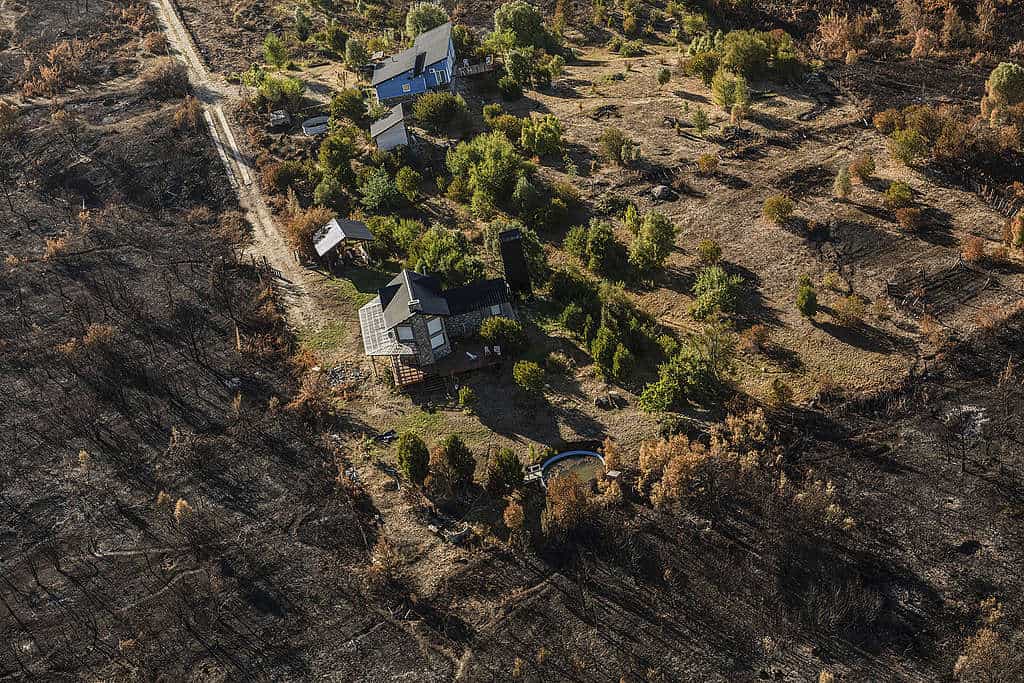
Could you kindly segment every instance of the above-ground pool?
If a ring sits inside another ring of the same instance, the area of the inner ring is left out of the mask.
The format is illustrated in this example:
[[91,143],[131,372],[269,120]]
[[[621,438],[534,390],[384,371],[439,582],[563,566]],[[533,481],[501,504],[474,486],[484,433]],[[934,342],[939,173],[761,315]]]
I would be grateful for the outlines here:
[[576,478],[579,483],[586,483],[597,479],[604,473],[604,459],[598,452],[586,450],[572,450],[555,455],[544,462],[542,466],[541,480],[545,487],[549,479],[556,477],[570,475]]

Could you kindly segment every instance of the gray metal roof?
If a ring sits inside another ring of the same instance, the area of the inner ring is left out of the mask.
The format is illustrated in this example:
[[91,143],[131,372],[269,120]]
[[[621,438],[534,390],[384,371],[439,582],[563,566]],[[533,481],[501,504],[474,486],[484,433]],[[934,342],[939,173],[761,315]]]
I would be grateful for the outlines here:
[[373,72],[372,85],[376,86],[409,70],[413,69],[418,56],[424,54],[423,61],[425,67],[434,64],[446,58],[451,37],[452,23],[448,22],[440,26],[420,34],[416,38],[412,47],[393,56]]
[[404,122],[404,112],[401,102],[391,109],[387,116],[371,124],[370,129],[370,133],[371,137],[375,138],[400,123]]
[[358,241],[371,241],[375,238],[365,225],[361,222],[343,219],[339,220],[334,218],[314,235],[314,247],[318,256],[322,256],[345,240]]
[[440,284],[435,278],[404,269],[386,286],[378,291],[383,313],[385,327],[390,330],[416,313],[431,315],[449,315],[449,306],[440,289]]
[[360,324],[365,353],[369,356],[413,355],[414,351],[410,346],[401,343],[392,337],[385,323],[380,297],[377,297],[359,309]]

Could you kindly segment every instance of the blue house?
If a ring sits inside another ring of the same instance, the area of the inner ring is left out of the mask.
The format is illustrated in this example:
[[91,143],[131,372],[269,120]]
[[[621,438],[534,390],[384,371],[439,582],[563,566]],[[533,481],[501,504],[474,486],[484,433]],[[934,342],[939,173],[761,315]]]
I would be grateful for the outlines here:
[[372,82],[378,101],[382,102],[419,95],[429,90],[435,90],[445,87],[450,88],[455,67],[455,51],[451,36],[452,26],[450,22],[418,35],[412,47],[391,57],[374,70]]

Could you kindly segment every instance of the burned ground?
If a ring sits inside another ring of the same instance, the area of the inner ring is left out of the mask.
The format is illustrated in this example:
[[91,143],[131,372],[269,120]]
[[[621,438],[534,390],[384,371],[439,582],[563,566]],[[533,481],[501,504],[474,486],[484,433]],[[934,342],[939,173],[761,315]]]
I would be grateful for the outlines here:
[[[795,485],[831,480],[850,525],[842,532],[801,516],[760,489],[729,501],[709,515],[657,509],[630,488],[623,503],[599,508],[568,542],[543,533],[541,491],[526,494],[528,542],[513,544],[500,519],[505,502],[474,485],[454,500],[435,503],[396,474],[393,450],[365,438],[385,427],[432,437],[459,431],[484,463],[498,444],[518,447],[615,436],[631,474],[640,442],[673,425],[635,410],[598,411],[592,400],[609,389],[541,298],[525,316],[536,359],[555,349],[575,361],[574,370],[554,378],[544,401],[511,394],[507,370],[468,378],[479,399],[474,413],[390,389],[359,358],[354,311],[390,274],[382,268],[339,279],[318,274],[310,291],[322,316],[319,325],[292,331],[281,316],[287,282],[256,259],[244,221],[202,122],[181,98],[156,99],[133,77],[155,60],[135,47],[156,22],[139,3],[73,5],[77,39],[99,37],[103,18],[129,8],[136,19],[92,44],[97,68],[18,105],[17,125],[1,129],[0,401],[0,675],[14,679],[337,680],[814,680],[823,669],[843,680],[947,680],[969,636],[987,623],[978,603],[992,596],[1006,606],[1001,629],[1012,647],[1021,629],[1021,379],[1022,317],[980,325],[978,311],[1010,308],[1020,299],[1021,273],[958,264],[957,245],[966,234],[998,241],[1002,215],[973,185],[940,184],[917,170],[883,164],[880,180],[910,179],[928,224],[915,235],[901,233],[881,205],[881,183],[859,185],[845,203],[831,198],[832,168],[867,150],[883,155],[884,139],[865,124],[867,108],[848,82],[786,89],[760,101],[740,131],[727,131],[722,116],[706,140],[664,124],[686,106],[709,106],[705,87],[678,73],[660,90],[653,71],[675,62],[663,49],[627,62],[594,47],[550,90],[506,107],[515,113],[554,111],[565,124],[572,158],[583,167],[596,158],[591,142],[613,120],[640,140],[649,163],[638,171],[600,168],[575,182],[588,208],[611,192],[651,209],[650,186],[673,181],[680,198],[657,206],[686,228],[664,274],[629,294],[665,328],[687,331],[698,239],[713,236],[723,245],[726,269],[747,279],[738,326],[768,325],[773,344],[741,359],[733,402],[689,417],[696,439],[707,440],[700,422],[762,398],[769,377],[783,375],[797,388],[797,404],[768,410],[784,472]],[[289,24],[265,3],[180,3],[206,59],[224,71],[246,67],[265,31]],[[852,290],[878,306],[854,331],[825,316],[812,325],[792,311],[792,281],[803,272],[839,278],[820,293],[827,308]],[[10,33],[17,47],[42,55],[65,37],[60,9],[32,2]],[[779,190],[800,196],[796,219],[780,229],[758,220],[763,198]],[[920,305],[937,314],[950,337],[931,345],[916,325]],[[470,524],[468,542],[454,546],[429,530],[451,518]],[[307,370],[318,362],[347,378],[333,395]],[[424,206],[435,217],[472,221],[462,208],[442,199]],[[708,150],[722,158],[715,174],[695,174],[693,160]],[[559,234],[546,234],[552,263],[568,262]],[[557,160],[539,171],[549,180],[570,179]],[[5,100],[26,82],[21,76],[3,84]],[[475,112],[492,95],[466,92]],[[465,8],[487,24],[492,6]],[[824,389],[822,369],[837,381]],[[0,63],[17,63],[5,48]]]

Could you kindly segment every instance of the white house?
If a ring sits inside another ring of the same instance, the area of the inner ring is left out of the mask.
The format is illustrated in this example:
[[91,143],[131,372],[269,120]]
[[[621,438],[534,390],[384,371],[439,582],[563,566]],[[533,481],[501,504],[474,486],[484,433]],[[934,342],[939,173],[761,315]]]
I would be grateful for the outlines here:
[[382,151],[388,151],[397,147],[409,144],[408,135],[404,120],[404,111],[401,103],[392,108],[387,116],[371,124],[370,131],[371,136],[378,149]]

